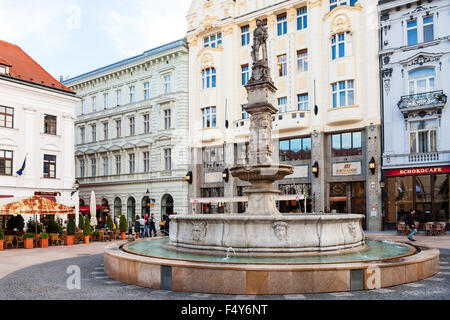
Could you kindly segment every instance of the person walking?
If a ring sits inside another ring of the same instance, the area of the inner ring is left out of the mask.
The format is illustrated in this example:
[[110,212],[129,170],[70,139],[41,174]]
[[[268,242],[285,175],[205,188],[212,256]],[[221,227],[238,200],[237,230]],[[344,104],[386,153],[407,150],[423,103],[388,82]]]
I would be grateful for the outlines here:
[[413,237],[415,233],[417,233],[416,223],[414,217],[415,213],[415,209],[411,209],[409,214],[406,218],[405,220],[405,224],[409,226],[411,230],[411,232],[408,236],[408,239],[411,241],[416,241]]
[[145,222],[144,233],[144,237],[149,237],[149,236],[150,221],[149,221],[150,219],[148,213],[147,213],[145,217]]
[[150,219],[149,217],[150,225],[150,229],[149,234],[150,232],[150,237],[152,237],[152,233],[153,233],[155,238],[157,235],[156,227],[155,226],[156,222],[154,216],[154,215],[152,212]]
[[138,220],[140,227],[140,238],[143,238],[144,237],[144,233],[145,221],[141,216]]

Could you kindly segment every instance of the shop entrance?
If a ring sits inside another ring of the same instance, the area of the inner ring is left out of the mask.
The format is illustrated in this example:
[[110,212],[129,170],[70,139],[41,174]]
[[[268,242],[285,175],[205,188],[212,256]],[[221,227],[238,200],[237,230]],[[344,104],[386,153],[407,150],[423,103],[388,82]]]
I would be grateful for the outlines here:
[[[330,191],[329,204],[331,213],[344,213],[361,214],[366,216],[366,183],[363,181],[359,182],[348,182],[330,183]],[[362,223],[364,229],[366,227],[366,223],[365,218]]]

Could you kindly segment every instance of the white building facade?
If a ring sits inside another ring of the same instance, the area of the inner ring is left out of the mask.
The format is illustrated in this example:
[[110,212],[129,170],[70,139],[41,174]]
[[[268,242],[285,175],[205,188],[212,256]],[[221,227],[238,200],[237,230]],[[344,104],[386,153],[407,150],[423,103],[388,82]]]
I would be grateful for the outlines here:
[[117,217],[124,213],[129,223],[134,220],[136,215],[144,215],[153,212],[158,221],[164,214],[181,213],[187,211],[187,183],[185,179],[187,168],[188,116],[188,51],[185,40],[179,40],[147,51],[142,54],[64,81],[82,100],[77,106],[75,127],[76,135],[75,141],[76,175],[80,185],[80,206],[89,206],[91,191],[94,190],[97,204]]
[[[78,202],[74,187],[75,180],[73,143],[74,135],[75,105],[80,101],[72,91],[57,81],[16,45],[0,41],[0,99],[0,200],[2,204],[10,202],[15,198],[23,198],[35,195],[43,196],[63,204],[74,207]],[[26,157],[25,167],[21,174],[17,173],[22,167]],[[5,227],[6,217],[0,217],[0,221]],[[25,222],[32,216],[24,216]],[[63,214],[62,218],[66,220],[67,216]]]
[[382,91],[383,134],[384,216],[385,227],[392,226],[398,221],[403,219],[410,209],[416,209],[418,222],[439,221],[449,221],[450,151],[450,140],[448,134],[450,127],[450,113],[447,98],[450,91],[449,75],[450,71],[450,2],[445,0],[421,1],[393,1],[381,0],[379,4],[380,24],[380,68]]

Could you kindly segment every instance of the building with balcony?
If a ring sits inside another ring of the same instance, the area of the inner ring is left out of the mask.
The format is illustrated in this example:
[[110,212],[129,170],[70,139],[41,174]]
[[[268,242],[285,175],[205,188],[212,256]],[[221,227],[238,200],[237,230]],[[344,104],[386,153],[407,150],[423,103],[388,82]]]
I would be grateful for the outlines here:
[[138,215],[142,216],[148,213],[153,213],[158,221],[164,214],[181,213],[187,210],[187,195],[188,189],[185,177],[187,170],[188,144],[188,50],[185,40],[181,39],[147,51],[139,55],[112,64],[64,81],[82,100],[77,106],[75,127],[76,137],[75,141],[76,175],[80,185],[80,207],[88,209],[91,191],[95,192],[97,205],[102,209],[97,212],[100,219],[105,218],[103,213],[109,211],[116,217],[125,214],[129,223]]
[[[34,60],[17,45],[0,40],[0,203],[4,204],[35,195],[39,195],[72,207],[76,206],[78,202],[77,194],[73,193],[75,180],[73,143],[74,135],[75,106],[79,101],[74,92],[59,82],[47,72]],[[8,216],[0,216],[0,225],[5,226]],[[33,216],[24,216],[25,222]],[[67,214],[60,217],[67,221]]]
[[[223,0],[193,0],[187,16],[188,25],[189,67],[190,148],[192,179],[190,186],[190,211],[196,213],[245,212],[245,203],[222,203],[219,198],[232,200],[244,195],[247,183],[229,175],[227,170],[237,164],[246,163],[249,137],[249,116],[246,112],[247,96],[245,86],[251,74],[251,46],[257,17],[262,20],[268,31],[268,60],[271,70],[271,77],[277,89],[274,105],[279,111],[273,116],[274,162],[294,164],[294,173],[276,184],[282,195],[277,205],[282,213],[320,212],[362,213],[368,218],[363,222],[368,229],[377,230],[381,229],[381,191],[378,185],[381,159],[380,142],[380,107],[378,54],[377,1],[294,0],[245,0],[241,1]],[[373,174],[368,167],[373,158],[376,168]]]
[[449,221],[449,203],[450,141],[447,136],[450,129],[450,113],[447,98],[450,91],[450,84],[448,75],[450,71],[450,21],[448,17],[450,2],[443,0],[415,1],[399,1],[379,0],[380,30],[380,67],[382,95],[383,133],[383,178],[384,190],[383,195],[385,227],[392,227],[398,220],[402,220],[410,209],[416,209],[419,222],[438,221]]

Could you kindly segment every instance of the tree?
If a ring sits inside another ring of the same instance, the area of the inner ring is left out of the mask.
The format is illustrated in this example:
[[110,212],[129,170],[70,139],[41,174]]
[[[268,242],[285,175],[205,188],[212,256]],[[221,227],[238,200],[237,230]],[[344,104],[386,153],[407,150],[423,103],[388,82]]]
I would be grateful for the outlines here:
[[75,235],[75,220],[72,218],[70,218],[68,222],[67,229],[67,235]]
[[121,215],[120,218],[120,232],[126,232],[128,227],[127,223],[127,219],[126,219],[125,215]]
[[107,215],[107,227],[109,230],[113,230],[114,226],[114,224],[112,219],[110,215]]
[[0,240],[4,240],[4,232],[1,226],[0,227]]
[[80,214],[79,216],[78,229],[80,232],[83,228],[84,229],[85,224],[83,215]]
[[86,218],[84,220],[83,235],[85,236],[89,236],[91,234],[91,230],[89,218],[86,215]]
[[[31,218],[30,218],[27,223],[27,232],[34,233],[36,229],[36,225],[35,221]],[[37,226],[37,233],[41,233],[42,231],[42,225],[38,223]]]

